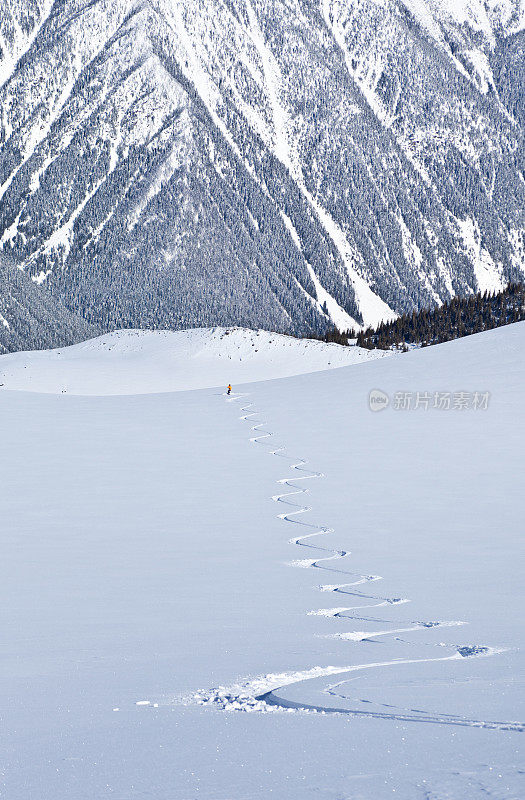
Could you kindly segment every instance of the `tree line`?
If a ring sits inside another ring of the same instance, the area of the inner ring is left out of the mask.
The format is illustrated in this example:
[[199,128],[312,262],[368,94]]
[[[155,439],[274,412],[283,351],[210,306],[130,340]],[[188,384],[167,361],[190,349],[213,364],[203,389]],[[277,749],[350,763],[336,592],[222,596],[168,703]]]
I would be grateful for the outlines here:
[[437,344],[516,322],[525,320],[525,287],[523,283],[510,283],[500,291],[481,291],[466,297],[455,297],[435,309],[424,309],[403,314],[394,320],[358,331],[351,329],[343,332],[334,327],[330,328],[322,337],[316,337],[326,342],[333,342],[344,345],[354,342],[359,346],[369,349],[395,349],[405,351],[413,347]]

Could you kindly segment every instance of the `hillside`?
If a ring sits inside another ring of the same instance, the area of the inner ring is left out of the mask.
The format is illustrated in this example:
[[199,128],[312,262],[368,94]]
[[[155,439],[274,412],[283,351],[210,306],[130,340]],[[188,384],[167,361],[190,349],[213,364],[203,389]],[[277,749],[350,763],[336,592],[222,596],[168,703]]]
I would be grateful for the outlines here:
[[356,364],[390,355],[388,352],[299,339],[266,332],[235,328],[216,328],[179,331],[117,331],[73,346],[47,351],[13,353],[0,358],[0,381],[6,389],[41,392],[92,395],[155,393],[212,387],[224,387],[231,382],[235,384],[283,377]]
[[99,328],[69,310],[44,287],[37,287],[23,271],[8,259],[0,257],[0,354],[24,349],[29,342],[34,349],[49,348],[60,345],[66,346],[95,336],[100,332]]
[[[341,3],[336,0],[209,0],[188,5],[180,0],[93,0],[5,0],[0,15],[0,244],[38,285],[49,284],[53,296],[100,328],[181,328],[237,325],[297,333],[321,332],[333,321],[341,330],[359,324],[375,326],[384,319],[479,289],[495,289],[523,274],[524,241],[523,118],[519,73],[523,59],[524,13],[522,0],[446,2],[435,0]],[[7,287],[0,285],[0,308]],[[25,347],[36,346],[28,334]]]
[[[136,336],[126,331],[57,353],[26,353],[0,357],[32,391],[0,389],[3,656],[0,661],[2,724],[0,794],[11,800],[187,800],[201,797],[210,800],[358,800],[514,800],[525,796],[521,751],[525,722],[524,695],[522,462],[525,322],[451,342],[345,367],[280,378],[295,371],[349,349],[269,340],[246,330]],[[211,384],[242,341],[243,353],[260,339],[265,355],[243,367],[251,381],[229,397]],[[62,395],[63,384],[74,386],[83,371],[101,395],[107,380],[107,397]],[[154,390],[147,394],[130,394],[133,359]],[[369,411],[370,391],[388,394],[390,405],[379,413]],[[168,392],[166,370],[177,373]],[[488,397],[476,407],[475,393]]]
[[351,338],[355,342],[362,347],[379,348],[385,350],[390,348],[405,349],[409,346],[424,346],[441,343],[513,323],[525,320],[525,286],[521,284],[510,284],[499,293],[479,292],[466,298],[456,297],[436,309],[417,312],[400,316],[396,320],[380,324],[377,328],[356,332],[350,331],[348,337],[336,332],[331,337],[341,339],[343,344]]

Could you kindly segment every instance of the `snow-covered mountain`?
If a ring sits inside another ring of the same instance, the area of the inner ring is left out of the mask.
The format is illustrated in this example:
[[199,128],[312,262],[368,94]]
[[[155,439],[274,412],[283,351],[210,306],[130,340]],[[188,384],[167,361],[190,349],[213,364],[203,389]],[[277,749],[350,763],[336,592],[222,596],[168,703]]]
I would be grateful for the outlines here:
[[15,265],[0,255],[0,354],[13,350],[22,350],[29,342],[33,348],[47,348],[66,345],[95,336],[100,332],[99,327],[89,323],[79,315],[67,309],[62,302],[51,294],[46,286],[37,286]]
[[67,0],[5,0],[0,11],[0,243],[32,279],[99,327],[179,327],[235,324],[293,332],[323,329],[329,317],[342,328],[354,322],[367,323],[478,288],[495,288],[523,272],[525,185],[523,173],[523,53],[525,8],[523,0],[384,0],[192,0]]

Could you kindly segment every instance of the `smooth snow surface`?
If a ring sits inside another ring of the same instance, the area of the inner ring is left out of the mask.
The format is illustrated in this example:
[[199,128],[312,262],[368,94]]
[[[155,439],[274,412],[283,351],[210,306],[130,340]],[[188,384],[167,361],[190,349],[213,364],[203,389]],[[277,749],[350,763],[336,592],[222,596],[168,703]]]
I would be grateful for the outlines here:
[[[385,800],[521,800],[525,795],[523,757],[524,707],[524,612],[522,486],[525,323],[521,323],[447,344],[351,367],[238,386],[229,399],[222,388],[231,374],[221,375],[221,388],[105,397],[52,394],[34,354],[25,354],[34,393],[0,388],[0,517],[2,521],[2,657],[0,667],[2,722],[0,796],[12,800],[195,800]],[[490,392],[489,408],[454,410],[368,410],[369,391],[394,393]],[[93,343],[76,349],[79,362],[92,377]],[[63,361],[61,376],[72,384],[81,368]],[[129,390],[129,368],[122,366],[123,395]],[[192,356],[186,382],[199,375]],[[159,355],[159,370],[170,362]]]
[[345,366],[391,355],[388,351],[349,347],[240,328],[216,328],[179,331],[152,331],[122,330],[73,346],[47,351],[17,352],[0,357],[0,381],[8,389],[88,395],[136,394],[180,391],[277,378]]

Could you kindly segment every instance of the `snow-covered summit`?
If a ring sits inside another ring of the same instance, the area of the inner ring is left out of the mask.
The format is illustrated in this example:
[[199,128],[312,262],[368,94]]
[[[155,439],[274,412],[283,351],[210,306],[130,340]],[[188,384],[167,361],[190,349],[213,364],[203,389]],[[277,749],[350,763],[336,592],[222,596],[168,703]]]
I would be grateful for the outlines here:
[[[47,307],[54,299],[101,331],[123,327],[169,329],[235,324],[293,333],[322,332],[330,322],[342,327],[375,325],[384,319],[476,291],[501,287],[522,273],[525,193],[520,164],[523,145],[523,0],[377,0],[304,2],[300,0],[174,0],[62,3],[46,0],[3,0],[0,16],[0,251],[15,261],[32,316],[40,294]],[[7,351],[42,347],[42,330],[27,329],[8,282],[0,280],[0,312],[11,327],[1,329]],[[71,332],[55,344],[77,341],[78,320],[70,319]]]
[[278,378],[346,366],[389,355],[384,351],[342,346],[318,341],[300,339],[260,330],[218,327],[176,331],[119,330],[73,346],[51,350],[14,353],[0,357],[0,382],[7,389],[41,392],[92,395],[117,395],[179,391]]

